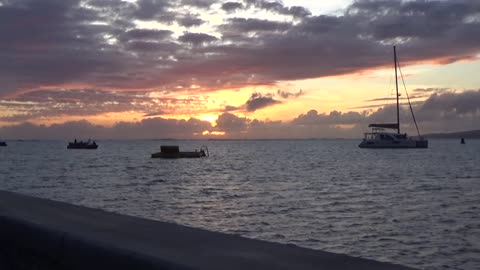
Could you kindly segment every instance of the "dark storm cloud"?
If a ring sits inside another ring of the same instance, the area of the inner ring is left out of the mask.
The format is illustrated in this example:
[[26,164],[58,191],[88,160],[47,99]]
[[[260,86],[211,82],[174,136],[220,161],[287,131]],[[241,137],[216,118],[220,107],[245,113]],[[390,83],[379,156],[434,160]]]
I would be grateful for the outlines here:
[[349,8],[348,13],[363,16],[381,15],[380,18],[372,22],[372,34],[379,39],[389,39],[401,37],[410,38],[414,37],[427,38],[443,35],[447,35],[450,30],[462,24],[466,18],[474,12],[479,10],[480,4],[473,1],[461,1],[411,1],[402,3],[398,1],[359,1],[352,4]]
[[228,20],[228,23],[220,27],[227,31],[242,32],[268,31],[285,31],[291,27],[291,23],[286,23],[259,19],[249,18],[248,19],[242,18],[233,18]]
[[178,48],[177,44],[173,43],[162,43],[158,42],[140,41],[134,41],[126,44],[126,47],[132,51],[141,52],[154,52],[158,53],[160,51],[165,52],[169,52],[173,53]]
[[186,43],[190,43],[196,45],[212,42],[216,40],[217,40],[217,38],[213,36],[207,34],[201,33],[184,33],[183,35],[179,37],[179,41]]
[[185,5],[194,7],[207,9],[213,4],[217,2],[218,1],[212,0],[182,0],[181,3],[182,6]]
[[132,29],[134,30],[129,30],[122,34],[120,38],[123,40],[127,41],[134,40],[162,40],[167,39],[171,36],[173,32],[168,30],[161,30],[141,29]]
[[[402,63],[439,59],[443,61],[452,61],[464,58],[472,58],[479,52],[480,36],[480,23],[474,21],[466,23],[466,19],[470,16],[477,16],[478,4],[465,1],[454,4],[465,6],[469,13],[456,14],[454,9],[450,11],[450,1],[436,7],[452,17],[458,16],[462,19],[455,20],[455,24],[447,24],[442,32],[436,32],[432,31],[432,35],[424,38],[413,36],[408,41],[401,27],[391,28],[389,37],[383,37],[373,34],[381,30],[381,20],[387,20],[391,12],[405,11],[403,22],[425,24],[442,24],[443,18],[428,15],[427,22],[416,19],[409,9],[395,9],[387,4],[383,14],[375,10],[365,9],[359,12],[350,11],[339,17],[325,15],[317,16],[310,16],[291,28],[284,36],[265,35],[262,39],[261,46],[250,48],[244,52],[234,51],[229,54],[230,62],[237,62],[239,67],[243,65],[253,67],[258,75],[265,80],[294,79],[350,73],[363,69],[389,65],[391,61],[391,37],[400,38],[396,43],[404,43],[399,45],[399,57]],[[389,1],[401,6],[408,5],[397,1]],[[471,33],[469,38],[465,33]],[[381,1],[368,1],[374,3]]]
[[311,14],[309,10],[305,9],[304,7],[296,6],[290,7],[286,7],[279,1],[254,0],[246,0],[244,1],[248,4],[246,5],[251,5],[256,7],[259,8],[273,12],[285,15],[290,15],[296,17],[305,17]]
[[265,95],[265,96],[259,93],[253,93],[249,99],[246,103],[246,110],[249,112],[253,112],[260,109],[275,105],[281,103],[281,102],[274,99],[272,95]]
[[237,10],[242,9],[244,8],[243,4],[238,2],[226,2],[224,3],[223,3],[221,8],[225,11],[228,12],[233,12]]
[[[300,7],[288,7],[277,1],[251,0],[234,2],[193,0],[189,1],[142,0],[132,3],[120,1],[35,0],[7,1],[0,8],[0,97],[43,87],[59,88],[77,85],[99,89],[139,90],[154,89],[174,91],[191,87],[193,77],[200,91],[269,84],[273,85],[280,80],[294,80],[351,73],[391,65],[391,44],[399,44],[399,60],[404,64],[420,61],[436,61],[447,62],[472,59],[480,52],[480,3],[476,1],[384,1],[380,0],[356,1],[340,16],[321,15],[313,16]],[[160,23],[177,23],[186,27],[200,25],[202,17],[188,12],[201,12],[195,8],[209,8],[209,12],[219,12],[222,6],[228,10],[239,7],[235,2],[255,11],[266,10],[273,13],[297,17],[290,20],[270,21],[259,18],[238,18],[227,20],[221,25],[211,25],[219,32],[195,33],[187,32],[173,40],[179,34],[164,30],[137,29],[135,23],[139,21],[152,21]],[[188,5],[188,11],[181,5]]]
[[188,14],[187,14],[178,19],[179,25],[186,27],[199,26],[206,22],[198,17],[198,15]]
[[94,10],[80,7],[79,1],[20,1],[8,2],[0,7],[0,65],[1,88],[2,93],[44,85],[70,83],[86,83],[94,77],[100,78],[119,72],[134,59],[123,52],[115,49],[108,44],[107,37],[113,37],[118,30],[114,24],[109,25],[104,23],[104,17]]
[[134,12],[135,18],[145,20],[151,20],[158,19],[162,21],[171,16],[167,11],[168,8],[171,7],[171,1],[165,0],[137,0],[137,7]]
[[288,8],[286,12],[284,12],[284,14],[291,15],[295,17],[299,17],[299,18],[303,17],[307,17],[307,16],[311,15],[311,12],[307,9],[303,7],[299,6],[293,6],[289,8]]
[[249,121],[247,118],[243,117],[243,118],[227,112],[220,114],[216,122],[216,126],[218,130],[228,132],[233,132],[242,131],[246,129],[248,125]]
[[277,90],[277,94],[284,99],[295,98],[297,98],[305,94],[303,90],[299,90],[298,92],[294,93],[293,93],[286,91],[281,90]]
[[300,33],[311,34],[323,34],[330,33],[334,31],[347,31],[350,29],[342,29],[344,21],[342,17],[338,17],[323,15],[318,16],[310,17],[301,22],[296,29],[300,31]]

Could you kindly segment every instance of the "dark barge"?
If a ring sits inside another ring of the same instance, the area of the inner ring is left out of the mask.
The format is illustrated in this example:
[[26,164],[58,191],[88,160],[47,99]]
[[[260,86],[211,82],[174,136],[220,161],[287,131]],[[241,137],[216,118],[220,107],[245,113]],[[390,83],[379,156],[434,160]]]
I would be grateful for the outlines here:
[[208,149],[206,146],[202,146],[199,150],[183,152],[180,151],[179,146],[163,145],[164,146],[160,146],[160,152],[155,153],[151,154],[151,158],[177,159],[178,158],[195,158],[208,157],[209,155]]

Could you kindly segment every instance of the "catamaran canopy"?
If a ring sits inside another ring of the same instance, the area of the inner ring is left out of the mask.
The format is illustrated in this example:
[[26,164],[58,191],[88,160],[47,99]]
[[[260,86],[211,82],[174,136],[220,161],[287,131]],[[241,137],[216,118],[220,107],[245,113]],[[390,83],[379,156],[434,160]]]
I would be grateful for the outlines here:
[[378,128],[397,129],[399,128],[397,127],[399,127],[397,123],[387,123],[385,124],[370,124],[369,127]]

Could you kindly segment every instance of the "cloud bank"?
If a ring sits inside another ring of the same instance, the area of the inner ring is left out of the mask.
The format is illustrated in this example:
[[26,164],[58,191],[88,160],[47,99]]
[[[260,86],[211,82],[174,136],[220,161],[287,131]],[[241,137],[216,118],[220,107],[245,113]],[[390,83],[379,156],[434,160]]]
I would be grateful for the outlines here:
[[[396,107],[390,104],[375,111],[347,112],[333,111],[329,113],[319,113],[315,110],[310,110],[287,122],[252,119],[241,117],[229,112],[225,112],[219,115],[215,126],[208,122],[192,118],[188,120],[165,119],[160,117],[146,119],[136,122],[119,122],[110,128],[91,124],[86,121],[70,122],[48,126],[38,125],[27,123],[0,128],[0,134],[7,139],[60,139],[85,138],[108,139],[141,139],[174,138],[183,139],[196,138],[220,138],[214,135],[202,135],[206,130],[210,134],[217,132],[225,132],[221,138],[251,139],[282,138],[361,138],[369,123],[394,122],[396,118]],[[422,133],[432,133],[448,131],[458,131],[480,129],[480,90],[474,90],[457,93],[452,91],[448,92],[443,91],[437,92],[432,89],[432,94],[423,102],[414,104],[414,110]],[[410,113],[404,105],[401,111],[402,130],[415,135]]]

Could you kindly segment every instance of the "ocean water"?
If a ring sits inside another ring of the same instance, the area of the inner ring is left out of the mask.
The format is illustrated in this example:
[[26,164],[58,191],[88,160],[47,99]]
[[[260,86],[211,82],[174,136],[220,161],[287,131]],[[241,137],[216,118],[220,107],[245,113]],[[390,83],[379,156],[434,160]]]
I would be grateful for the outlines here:
[[[410,266],[422,269],[480,269],[480,140],[467,140],[467,145],[460,145],[458,140],[430,140],[430,149],[408,149],[388,150],[358,149],[359,140],[262,140],[240,141],[99,141],[99,150],[67,150],[65,141],[10,141],[8,147],[0,148],[0,189],[138,216],[254,238],[340,253]],[[210,158],[168,160],[150,159],[150,154],[158,150],[161,144],[180,145],[181,149],[192,150],[206,144],[210,151]]]

